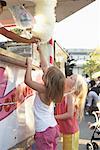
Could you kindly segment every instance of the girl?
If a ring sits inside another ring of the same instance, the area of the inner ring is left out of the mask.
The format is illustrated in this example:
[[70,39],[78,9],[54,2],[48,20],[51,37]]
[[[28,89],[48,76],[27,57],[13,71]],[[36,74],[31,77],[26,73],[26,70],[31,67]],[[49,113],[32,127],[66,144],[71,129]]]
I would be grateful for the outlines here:
[[56,67],[52,66],[52,67],[47,68],[47,64],[45,60],[44,56],[41,50],[39,49],[38,49],[40,60],[41,67],[44,73],[43,77],[42,77],[44,84],[41,84],[32,80],[31,75],[32,65],[32,61],[29,59],[27,59],[27,67],[25,75],[25,83],[33,89],[37,91],[37,93],[34,102],[34,106],[35,124],[35,134],[36,150],[56,150],[57,148],[57,139],[59,136],[59,128],[58,128],[56,120],[54,116],[54,105],[52,100],[55,99],[56,102],[60,101],[62,99],[64,92],[65,77],[61,71]]
[[82,119],[84,111],[84,107],[87,94],[87,84],[81,75],[72,75],[69,77],[67,77],[66,82],[67,87],[66,85],[65,91],[69,91],[70,92],[66,92],[64,97],[61,103],[56,104],[56,113],[55,118],[57,119],[60,129],[60,131],[63,135],[63,150],[78,150],[78,148],[79,142],[78,144],[79,138],[79,133],[78,116],[80,120]]

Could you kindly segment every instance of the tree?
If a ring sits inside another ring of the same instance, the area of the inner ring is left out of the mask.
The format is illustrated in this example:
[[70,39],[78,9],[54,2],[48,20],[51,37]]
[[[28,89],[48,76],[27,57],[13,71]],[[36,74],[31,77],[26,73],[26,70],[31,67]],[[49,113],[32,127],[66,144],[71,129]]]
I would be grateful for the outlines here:
[[100,48],[97,48],[95,51],[90,54],[90,58],[93,60],[97,60],[95,61],[100,64]]
[[90,60],[87,60],[86,64],[83,65],[83,72],[89,75],[90,77],[91,78],[92,78],[92,74],[94,74],[96,72],[100,71],[100,62],[96,60],[91,58]]
[[92,78],[92,74],[94,74],[96,72],[100,71],[100,50],[99,52],[97,48],[95,51],[90,54],[90,58],[91,59],[87,60],[86,64],[83,65],[83,72],[89,75],[90,77],[91,78]]

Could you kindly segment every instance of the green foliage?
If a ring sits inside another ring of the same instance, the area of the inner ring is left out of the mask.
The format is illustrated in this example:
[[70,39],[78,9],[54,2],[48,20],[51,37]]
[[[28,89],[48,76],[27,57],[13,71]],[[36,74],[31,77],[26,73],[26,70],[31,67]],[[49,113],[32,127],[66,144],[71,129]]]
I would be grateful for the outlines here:
[[96,61],[98,60],[91,59],[89,60],[87,60],[86,64],[83,65],[83,72],[89,75],[91,79],[93,73],[100,71],[100,62]]
[[91,78],[92,78],[92,74],[94,74],[96,72],[100,71],[100,49],[98,49],[100,48],[96,49],[91,53],[90,54],[90,58],[91,59],[87,60],[86,64],[83,65],[83,71],[84,73],[89,75],[90,77]]

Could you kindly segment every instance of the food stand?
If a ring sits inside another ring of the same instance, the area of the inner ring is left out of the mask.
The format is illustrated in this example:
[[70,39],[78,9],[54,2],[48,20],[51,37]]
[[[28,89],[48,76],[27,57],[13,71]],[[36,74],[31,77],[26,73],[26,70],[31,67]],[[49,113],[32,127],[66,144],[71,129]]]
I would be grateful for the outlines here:
[[[16,54],[6,50],[0,49],[0,150],[6,150],[11,149],[15,146],[16,148],[21,146],[22,142],[26,140],[26,147],[28,143],[27,144],[27,139],[34,136],[34,121],[33,108],[34,110],[33,104],[35,95],[35,91],[25,85],[24,80],[25,71],[26,65],[25,66],[26,60],[26,58],[22,56]],[[41,70],[37,67],[33,65],[32,75],[34,79],[39,81],[41,72]]]

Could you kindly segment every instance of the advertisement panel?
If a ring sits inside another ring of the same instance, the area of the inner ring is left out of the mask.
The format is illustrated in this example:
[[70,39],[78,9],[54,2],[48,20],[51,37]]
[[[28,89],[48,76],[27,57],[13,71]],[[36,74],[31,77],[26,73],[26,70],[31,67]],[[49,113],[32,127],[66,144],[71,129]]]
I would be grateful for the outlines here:
[[[26,68],[15,65],[6,62],[0,61],[0,150],[7,150],[15,145],[28,138],[29,137],[34,135],[34,117],[33,113],[34,107],[33,102],[34,104],[35,91],[25,85],[24,81],[25,69]],[[33,70],[32,75],[34,79],[39,81],[40,76],[39,71],[34,71]]]

